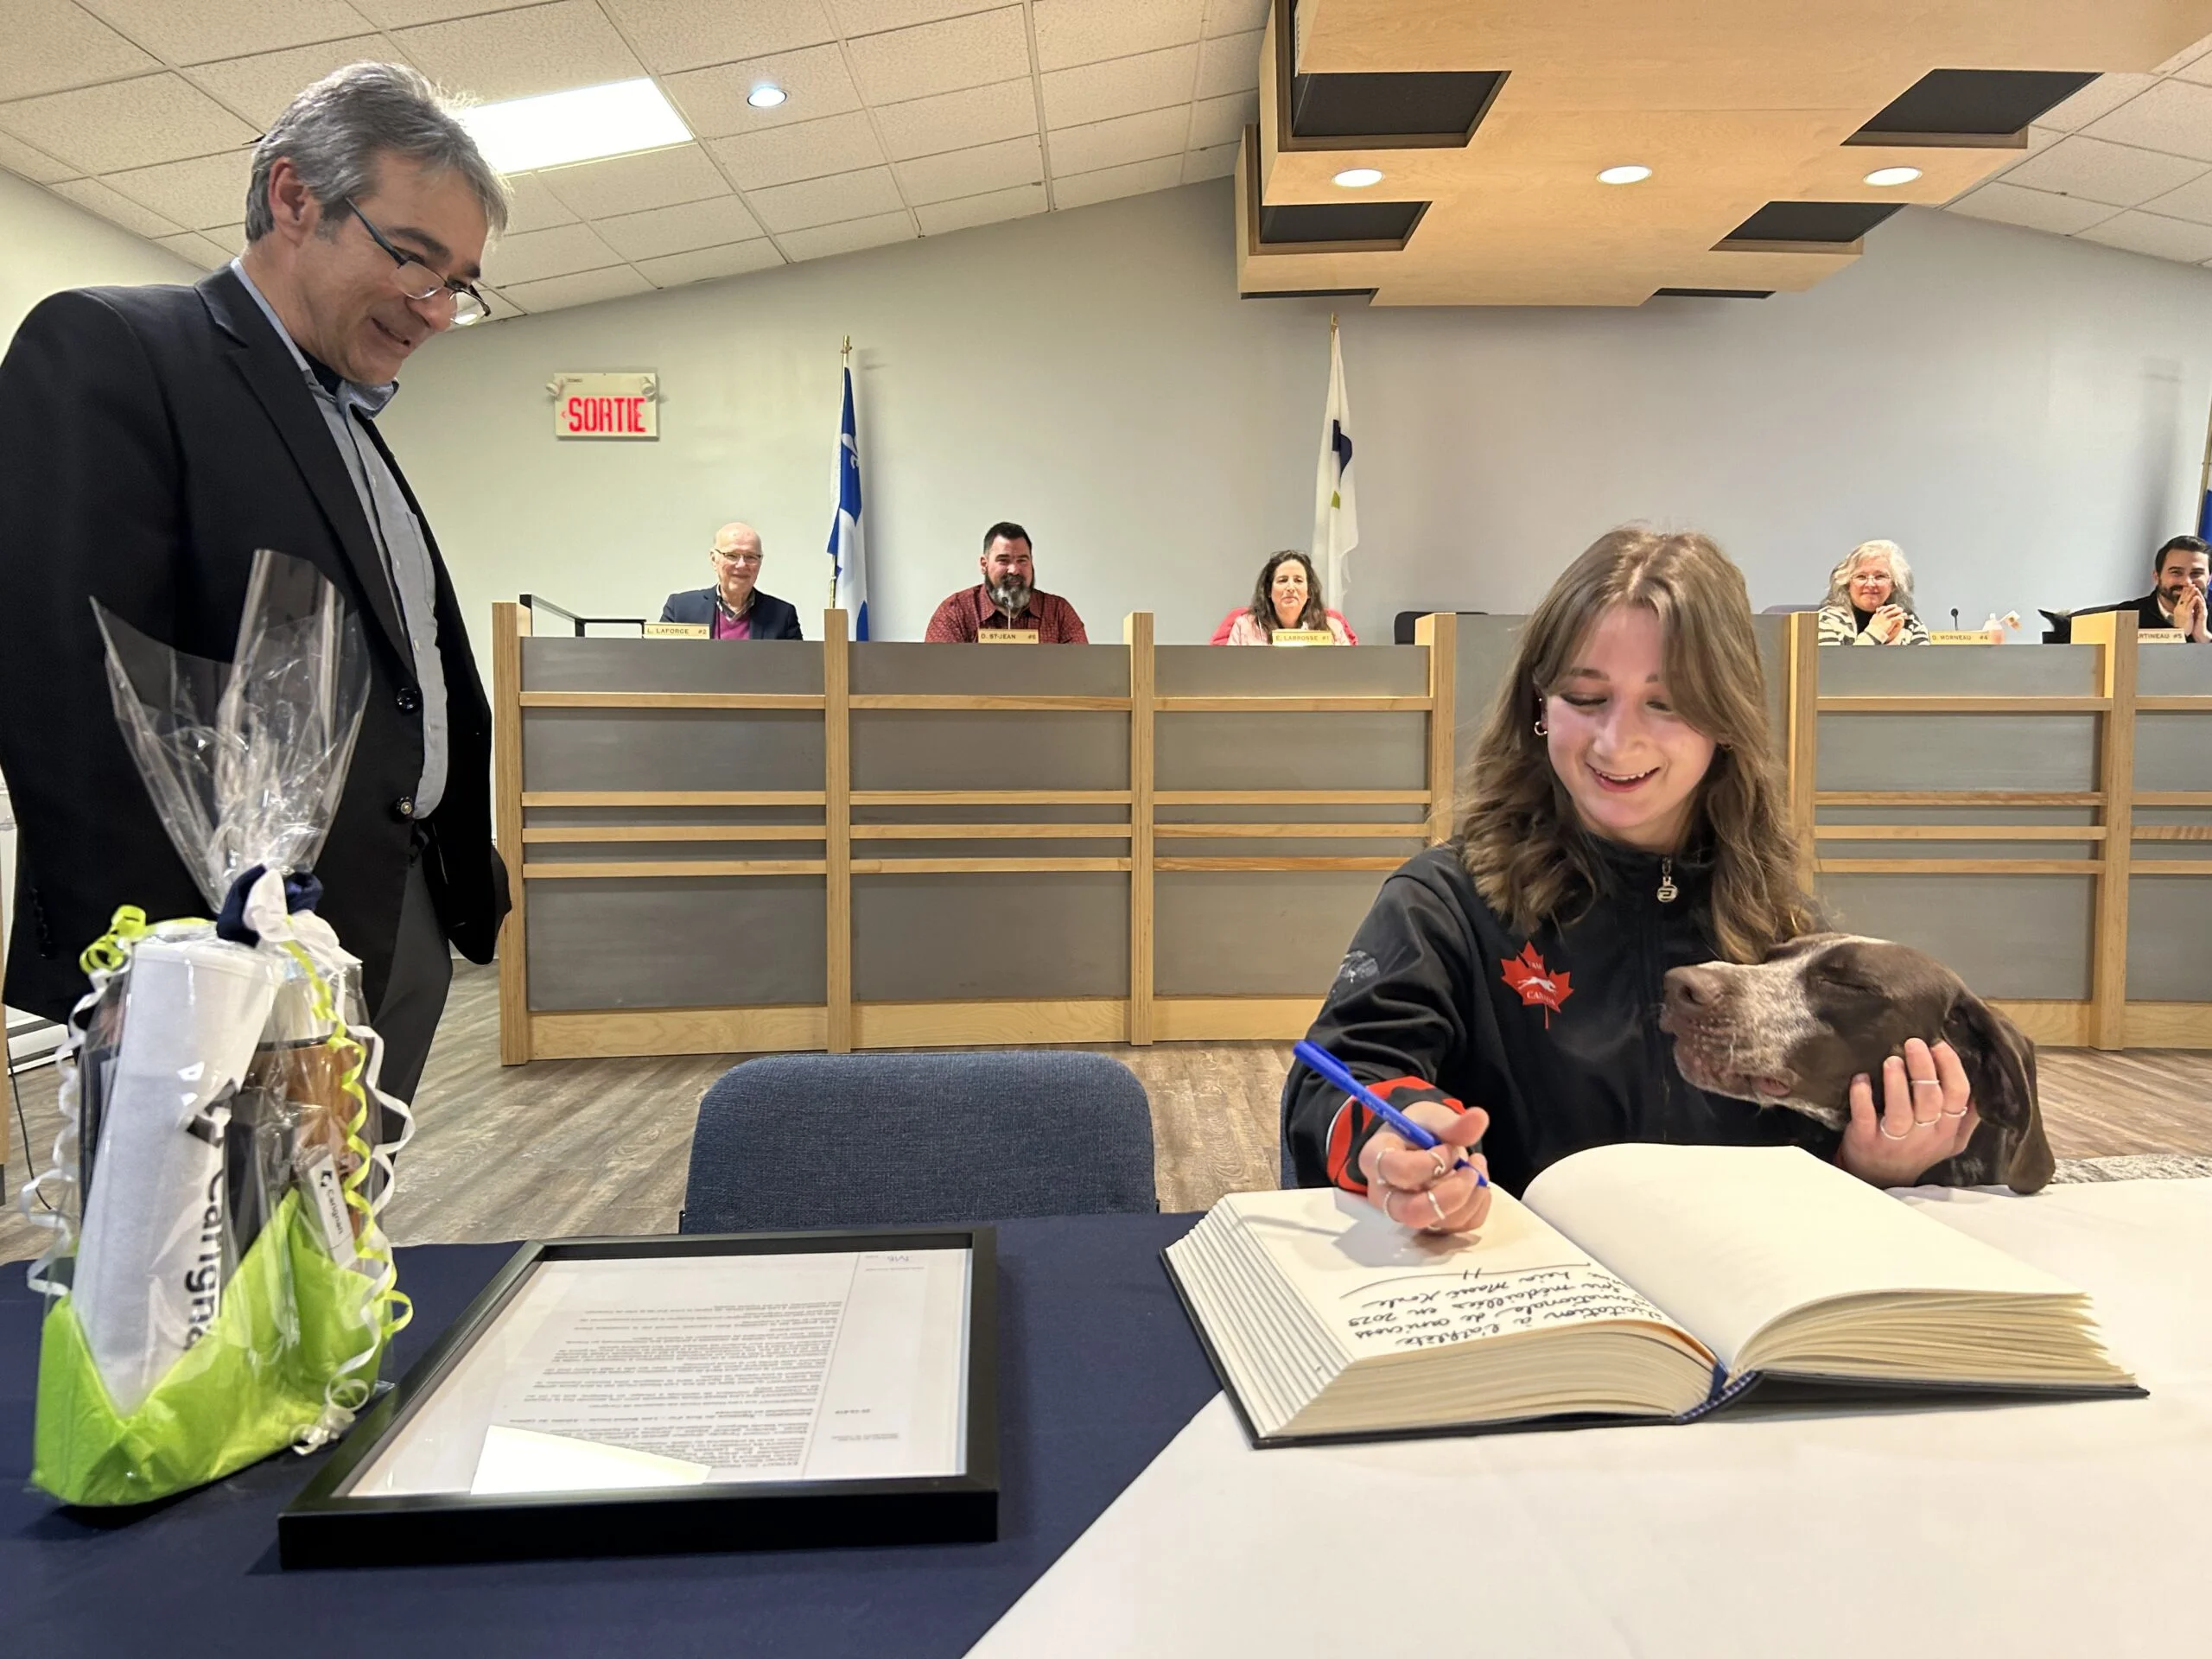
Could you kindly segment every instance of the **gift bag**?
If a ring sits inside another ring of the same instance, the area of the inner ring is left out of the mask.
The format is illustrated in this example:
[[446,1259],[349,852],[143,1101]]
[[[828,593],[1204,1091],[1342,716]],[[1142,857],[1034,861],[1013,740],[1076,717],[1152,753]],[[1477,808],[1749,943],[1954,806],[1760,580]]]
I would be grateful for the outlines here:
[[[264,551],[255,556],[232,661],[215,664],[159,645],[101,610],[110,688],[121,728],[165,828],[216,918],[149,921],[130,906],[82,957],[92,987],[71,1016],[62,1065],[61,1129],[48,1168],[22,1194],[22,1211],[55,1234],[29,1272],[45,1296],[31,1479],[54,1496],[78,1504],[140,1503],[214,1479],[288,1446],[307,1451],[342,1433],[374,1389],[383,1347],[409,1314],[377,1217],[392,1193],[393,1155],[412,1122],[406,1105],[377,1089],[381,1043],[361,1018],[359,964],[314,910],[322,888],[311,872],[342,791],[368,688],[359,632],[329,582],[310,565]],[[378,1144],[386,1117],[403,1127],[397,1141]]]

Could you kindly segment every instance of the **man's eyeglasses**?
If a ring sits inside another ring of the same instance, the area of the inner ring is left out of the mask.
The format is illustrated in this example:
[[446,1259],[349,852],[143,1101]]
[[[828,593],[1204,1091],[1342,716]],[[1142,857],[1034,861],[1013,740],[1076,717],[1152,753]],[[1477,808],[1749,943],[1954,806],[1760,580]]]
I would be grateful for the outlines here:
[[414,256],[398,251],[353,203],[347,201],[345,206],[362,225],[378,247],[395,261],[401,293],[416,302],[435,301],[442,296],[450,307],[452,324],[456,327],[467,327],[486,319],[490,309],[480,293],[467,282],[443,277]]
[[762,562],[763,555],[759,552],[733,552],[715,549],[710,550],[713,557],[721,563],[744,565],[758,565]]

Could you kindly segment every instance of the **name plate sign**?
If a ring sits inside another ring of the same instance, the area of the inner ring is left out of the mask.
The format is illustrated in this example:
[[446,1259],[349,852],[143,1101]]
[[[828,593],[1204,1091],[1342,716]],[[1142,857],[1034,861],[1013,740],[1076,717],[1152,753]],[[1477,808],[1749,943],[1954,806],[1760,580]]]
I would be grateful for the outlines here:
[[2139,630],[2139,643],[2147,645],[2176,645],[2186,642],[2187,637],[2181,630],[2171,628]]
[[1999,642],[1990,631],[1984,630],[1942,630],[1929,632],[1930,644],[1960,645],[1991,645]]
[[653,440],[658,438],[658,391],[656,373],[646,372],[613,373],[561,372],[550,383],[554,400],[554,428],[556,439]]
[[655,621],[644,624],[644,637],[650,639],[703,639],[709,638],[710,631],[708,625]]
[[1272,633],[1270,642],[1272,645],[1298,647],[1333,645],[1335,637],[1327,628],[1319,629],[1276,629]]
[[1039,644],[1039,632],[1034,629],[995,628],[984,627],[978,630],[977,640],[979,644],[1008,645],[1034,645]]

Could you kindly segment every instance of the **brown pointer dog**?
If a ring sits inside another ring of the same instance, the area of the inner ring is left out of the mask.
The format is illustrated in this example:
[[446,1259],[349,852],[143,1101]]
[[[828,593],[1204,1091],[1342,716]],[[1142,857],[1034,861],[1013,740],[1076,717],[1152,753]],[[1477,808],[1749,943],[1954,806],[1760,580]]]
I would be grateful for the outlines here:
[[1786,942],[1754,966],[1714,962],[1667,972],[1661,1028],[1674,1037],[1676,1065],[1688,1082],[1711,1092],[1789,1108],[1838,1129],[1847,1123],[1850,1079],[1862,1071],[1874,1080],[1878,1111],[1882,1063],[1912,1037],[1951,1042],[1969,1081],[1979,1124],[1966,1150],[1926,1172],[1922,1185],[1972,1185],[2003,1182],[2019,1193],[2037,1192],[2055,1170],[2037,1105],[2033,1046],[2009,1020],[1974,995],[1954,972],[1926,954],[1897,943],[1838,933],[1816,933]]

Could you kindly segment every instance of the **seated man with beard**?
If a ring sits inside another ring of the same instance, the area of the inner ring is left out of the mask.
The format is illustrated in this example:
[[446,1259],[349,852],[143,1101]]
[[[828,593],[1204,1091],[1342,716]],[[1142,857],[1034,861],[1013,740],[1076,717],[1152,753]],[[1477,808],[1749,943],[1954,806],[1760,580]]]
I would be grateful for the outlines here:
[[1033,633],[1039,644],[1088,644],[1084,626],[1073,607],[1063,598],[1034,589],[1032,545],[1027,531],[1018,524],[1000,522],[987,531],[980,563],[984,582],[947,597],[936,610],[925,631],[925,641],[934,643],[976,643],[985,629]]

